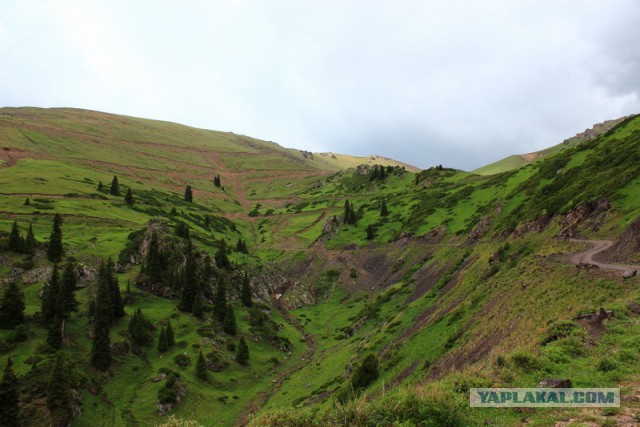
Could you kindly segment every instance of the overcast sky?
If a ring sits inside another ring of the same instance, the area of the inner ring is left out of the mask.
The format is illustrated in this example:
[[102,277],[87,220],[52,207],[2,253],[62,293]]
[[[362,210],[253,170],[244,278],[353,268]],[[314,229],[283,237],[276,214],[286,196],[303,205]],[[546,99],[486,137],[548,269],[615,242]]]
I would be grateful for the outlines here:
[[470,170],[513,153],[524,153],[551,146],[598,122],[640,111],[640,0],[401,1],[233,0],[218,1],[106,0],[0,0],[0,106],[76,107],[173,121],[204,128],[236,132],[276,142],[287,147],[361,155],[376,154],[392,157],[422,167],[441,164]]

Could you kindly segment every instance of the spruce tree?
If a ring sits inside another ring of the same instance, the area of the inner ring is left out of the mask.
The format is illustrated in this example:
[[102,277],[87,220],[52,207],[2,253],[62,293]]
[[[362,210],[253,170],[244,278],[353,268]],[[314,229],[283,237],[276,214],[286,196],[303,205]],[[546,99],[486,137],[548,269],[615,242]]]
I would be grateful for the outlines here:
[[101,181],[100,180],[97,187],[97,191],[102,192],[104,192],[105,191],[103,182]]
[[199,354],[196,364],[196,376],[200,379],[205,381],[208,380],[208,371],[206,362],[204,357],[202,351],[200,351]]
[[163,281],[165,274],[165,258],[159,246],[157,234],[153,232],[150,242],[146,260],[145,273],[151,281],[155,283]]
[[249,278],[246,270],[242,282],[241,294],[240,299],[242,303],[245,307],[252,307],[253,304]]
[[150,331],[151,326],[149,322],[145,319],[143,313],[139,307],[134,314],[131,319],[128,327],[129,333],[133,342],[138,345],[147,345],[151,343],[152,339]]
[[192,189],[190,185],[187,185],[185,189],[184,198],[185,201],[188,202],[192,202],[193,200],[193,194]]
[[175,339],[174,334],[171,323],[172,322],[168,321],[166,326],[166,330],[165,330],[167,341],[168,347],[171,347],[175,345]]
[[20,231],[17,224],[17,220],[14,220],[9,238],[8,249],[15,252],[21,252],[23,248],[23,240],[21,236]]
[[53,321],[49,323],[48,328],[47,344],[52,348],[57,350],[61,348],[63,341],[63,336],[62,331],[63,323],[62,318],[58,315],[56,315],[53,320]]
[[130,206],[134,204],[134,200],[132,192],[133,191],[129,188],[124,198],[125,201],[127,205],[131,205]]
[[60,287],[60,279],[57,264],[54,264],[49,282],[44,286],[41,307],[42,319],[45,324],[49,324],[54,318],[56,314],[56,305]]
[[66,425],[71,421],[72,417],[71,399],[69,379],[62,355],[58,354],[56,361],[49,380],[47,391],[47,406],[51,412],[55,421],[53,425]]
[[162,353],[168,350],[169,347],[165,327],[161,327],[158,342],[158,351]]
[[110,194],[115,196],[119,196],[120,194],[119,184],[117,176],[114,175],[113,179],[112,180],[109,192]]
[[192,312],[194,303],[198,292],[197,263],[193,251],[192,241],[188,239],[186,251],[186,262],[184,272],[184,281],[181,299],[180,303],[177,305],[179,310],[187,312]]
[[50,262],[56,263],[61,261],[64,255],[64,251],[62,241],[62,232],[61,228],[62,222],[62,217],[58,214],[54,214],[53,225],[48,247],[47,250],[47,257]]
[[113,313],[113,308],[111,302],[111,294],[110,290],[111,280],[111,276],[107,264],[103,262],[100,268],[98,276],[97,291],[95,306],[96,306],[94,318],[94,334],[91,353],[91,364],[96,368],[102,371],[106,371],[111,363],[111,356],[109,330],[111,325]]
[[24,321],[24,308],[25,310],[24,294],[22,290],[14,280],[11,280],[6,289],[0,302],[0,328],[11,329],[23,323]]
[[226,286],[224,282],[221,278],[218,282],[214,299],[213,306],[213,312],[215,316],[219,322],[223,322],[227,311],[227,305]]
[[119,282],[116,274],[114,262],[109,258],[107,263],[107,267],[109,278],[110,299],[112,310],[113,318],[123,317],[125,314],[124,307],[124,303],[122,299],[119,286]]
[[30,204],[30,198],[28,197],[26,197],[24,203],[22,203],[26,206],[29,206]]
[[367,226],[366,233],[366,238],[367,240],[371,240],[375,238],[375,231],[374,227],[370,224]]
[[198,293],[195,298],[192,308],[192,312],[193,316],[199,319],[202,319],[204,315],[204,306],[205,304],[204,299],[200,293]]
[[0,383],[0,426],[15,426],[19,425],[19,397],[18,380],[12,369],[13,363],[11,356],[9,356],[6,363],[2,380]]
[[249,350],[245,340],[244,337],[241,337],[239,343],[238,348],[236,354],[236,360],[239,364],[243,365],[247,365],[248,364],[249,356]]
[[219,174],[218,176],[217,174],[213,181],[214,185],[219,188],[221,187],[221,182]]
[[236,335],[237,331],[237,328],[235,316],[233,308],[230,303],[227,306],[223,324],[223,328],[224,332],[230,335]]
[[[75,298],[75,292],[77,288],[78,276],[77,278],[76,267],[74,263],[71,262],[67,263],[63,272],[58,293],[56,297],[56,312],[60,317],[64,323],[70,316],[72,312],[77,312],[79,304]],[[62,332],[64,337],[64,326]]]
[[381,217],[385,217],[389,214],[386,203],[384,200],[381,202],[380,215]]
[[231,268],[231,264],[227,256],[227,245],[225,239],[221,239],[218,251],[216,253],[214,258],[217,266],[221,269],[227,269]]
[[24,241],[24,245],[23,252],[28,255],[34,255],[37,243],[37,242],[34,235],[33,230],[32,224],[30,224],[29,227],[27,234]]

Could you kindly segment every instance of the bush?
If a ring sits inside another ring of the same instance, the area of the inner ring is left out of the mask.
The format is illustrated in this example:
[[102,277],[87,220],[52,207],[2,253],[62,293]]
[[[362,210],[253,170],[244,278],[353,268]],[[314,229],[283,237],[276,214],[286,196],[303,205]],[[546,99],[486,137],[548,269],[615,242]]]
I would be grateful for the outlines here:
[[525,350],[515,351],[511,356],[511,360],[514,366],[526,372],[531,372],[539,367],[538,359],[527,351]]
[[190,356],[185,353],[179,353],[181,354],[177,354],[174,358],[174,363],[178,366],[182,368],[185,368],[190,365],[191,361],[191,360]]
[[558,321],[551,324],[545,336],[542,341],[542,345],[548,344],[559,339],[568,337],[572,335],[578,326],[574,321],[566,320],[561,320],[563,321]]
[[602,372],[609,372],[614,370],[617,369],[618,365],[614,360],[608,357],[604,357],[598,362],[597,369]]

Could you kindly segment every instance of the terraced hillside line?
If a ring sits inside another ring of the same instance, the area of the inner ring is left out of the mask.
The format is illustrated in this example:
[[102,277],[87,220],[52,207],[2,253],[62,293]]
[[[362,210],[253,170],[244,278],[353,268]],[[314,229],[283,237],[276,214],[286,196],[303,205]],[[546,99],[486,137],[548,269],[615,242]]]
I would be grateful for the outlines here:
[[594,260],[594,256],[605,251],[614,245],[615,241],[603,240],[592,240],[570,239],[571,242],[586,243],[592,245],[593,247],[587,250],[572,255],[570,259],[571,263],[576,264],[576,265],[582,263],[597,265],[600,269],[619,271],[640,270],[640,266],[636,265],[614,264],[605,263]]

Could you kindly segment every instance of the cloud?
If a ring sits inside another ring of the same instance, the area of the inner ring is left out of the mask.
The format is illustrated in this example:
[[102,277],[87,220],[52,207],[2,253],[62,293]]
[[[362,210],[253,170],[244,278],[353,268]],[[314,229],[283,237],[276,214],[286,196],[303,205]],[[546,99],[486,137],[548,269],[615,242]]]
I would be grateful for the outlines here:
[[322,2],[300,1],[196,1],[178,5],[168,2],[9,0],[0,14],[0,101],[7,105],[74,106],[161,119],[251,135],[301,149],[390,156],[425,167],[440,163],[469,170],[510,154],[527,152],[553,145],[599,121],[639,111],[640,54],[635,42],[640,36],[640,5],[633,0],[601,1],[463,1],[439,2],[387,1]]

